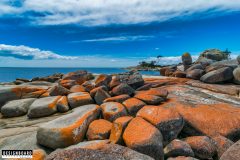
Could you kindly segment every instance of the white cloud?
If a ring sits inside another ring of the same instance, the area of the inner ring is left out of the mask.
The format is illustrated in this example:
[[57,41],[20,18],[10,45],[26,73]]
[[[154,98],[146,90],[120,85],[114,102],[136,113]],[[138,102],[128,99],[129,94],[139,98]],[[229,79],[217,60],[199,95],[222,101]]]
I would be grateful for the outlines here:
[[235,11],[240,9],[240,0],[211,0],[207,1],[203,0],[156,0],[84,0],[43,0],[28,0],[22,1],[22,5],[18,7],[11,6],[11,3],[5,3],[11,0],[3,0],[3,2],[0,2],[0,15],[4,15],[8,14],[11,15],[27,13],[32,12],[38,13],[42,13],[41,16],[34,16],[28,15],[31,22],[38,25],[53,25],[76,24],[86,26],[93,26],[115,24],[132,24],[156,22],[160,22],[172,19],[190,15],[201,12],[210,10],[215,11],[220,11],[217,15],[223,14],[230,11]]
[[0,44],[0,56],[11,57],[13,57],[21,59],[36,59],[34,60],[41,59],[55,59],[70,60],[75,59],[78,57],[68,56],[63,56],[50,51],[47,51],[41,50],[37,48],[33,48],[22,45],[18,46],[14,46],[10,45]]
[[[104,42],[119,41],[141,41],[148,40],[154,38],[154,36],[147,36],[139,35],[137,36],[126,36],[114,37],[110,37],[104,38],[94,39],[82,40],[82,42]],[[73,43],[80,42],[78,41],[73,41]]]

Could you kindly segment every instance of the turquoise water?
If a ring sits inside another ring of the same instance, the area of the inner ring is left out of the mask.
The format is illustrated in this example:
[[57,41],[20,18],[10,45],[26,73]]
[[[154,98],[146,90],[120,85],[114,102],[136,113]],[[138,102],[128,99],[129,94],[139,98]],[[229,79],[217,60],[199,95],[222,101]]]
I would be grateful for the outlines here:
[[[126,72],[128,70],[126,70],[119,68],[0,68],[0,82],[8,82],[13,81],[17,78],[23,78],[30,79],[34,77],[38,77],[47,76],[56,73],[66,73],[78,70],[86,70],[92,73],[99,74],[110,74]],[[155,71],[142,71],[140,72],[144,75],[159,75],[159,72]]]

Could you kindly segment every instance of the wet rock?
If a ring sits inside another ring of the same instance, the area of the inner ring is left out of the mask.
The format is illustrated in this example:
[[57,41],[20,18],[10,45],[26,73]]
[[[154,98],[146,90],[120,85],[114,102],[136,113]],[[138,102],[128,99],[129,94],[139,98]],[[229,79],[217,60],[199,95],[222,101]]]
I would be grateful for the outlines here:
[[30,118],[36,118],[48,116],[53,114],[57,112],[57,104],[58,100],[62,97],[60,96],[53,96],[55,97],[51,97],[41,98],[36,100],[30,105],[27,116]]
[[96,87],[103,86],[104,86],[108,87],[110,82],[111,82],[112,78],[112,76],[111,75],[101,74],[100,74],[95,81]]
[[70,92],[74,93],[79,92],[86,92],[86,89],[81,85],[75,85],[70,88]]
[[62,79],[65,80],[72,80],[76,81],[76,83],[81,85],[82,84],[86,81],[92,79],[92,75],[86,71],[78,70],[80,71],[71,72],[64,75],[63,75]]
[[63,112],[61,113],[66,112],[70,109],[69,108],[68,101],[66,96],[63,96],[58,100],[57,105],[57,111],[59,112]]
[[68,95],[68,101],[71,108],[75,108],[80,106],[89,104],[93,104],[94,102],[89,93],[85,92],[79,92],[75,93],[72,93]]
[[98,105],[101,105],[104,101],[106,99],[111,97],[105,90],[101,89],[99,89],[96,93],[94,97],[95,101]]
[[193,65],[189,68],[186,70],[188,72],[195,69],[199,69],[204,70],[204,67],[200,64],[195,64]]
[[240,149],[240,140],[238,141],[234,144],[225,152],[224,153],[221,157],[220,160],[239,160],[240,158],[240,151],[239,153]]
[[172,140],[177,138],[178,135],[181,131],[184,125],[184,121],[182,117],[177,111],[172,108],[166,108],[159,106],[144,106],[137,114],[137,116],[139,116],[143,118],[155,126],[159,129],[163,136],[163,144],[165,145],[172,141]]
[[192,79],[199,80],[204,74],[204,70],[200,69],[195,69],[188,71],[186,77]]
[[196,157],[200,158],[201,159],[206,159],[211,158],[215,155],[216,151],[216,147],[213,140],[206,136],[193,136],[191,137],[187,137],[184,141],[188,143],[191,147]]
[[117,144],[124,144],[123,137],[122,137],[125,130],[128,124],[132,119],[134,117],[128,116],[122,116],[124,117],[117,118],[113,123],[111,130],[110,138],[109,138],[112,143]]
[[106,91],[108,91],[107,87],[105,86],[99,86],[101,87],[97,87],[91,90],[90,93],[91,97],[94,97],[97,92],[97,91],[102,89]]
[[233,72],[234,79],[234,83],[239,84],[240,84],[240,67],[236,68]]
[[126,94],[124,94],[122,95],[116,96],[105,99],[104,102],[117,102],[121,103],[130,98],[130,96]]
[[235,143],[230,140],[220,135],[217,136],[213,137],[213,139],[215,142],[217,149],[217,159],[221,159],[220,158],[227,149],[231,147],[231,146]]
[[35,98],[30,98],[26,99],[23,99],[10,101],[4,105],[1,109],[1,112],[4,117],[14,117],[21,116],[27,114],[29,108],[32,103],[34,102]]
[[44,124],[40,126],[37,132],[37,142],[42,145],[53,149],[66,147],[80,142],[84,140],[85,134],[87,131],[88,125],[99,116],[100,112],[100,107],[96,105],[87,105],[80,107],[73,110],[73,113],[71,113],[67,115],[62,116],[54,120]]
[[112,92],[115,96],[125,94],[131,95],[130,96],[134,94],[135,90],[127,84],[125,83],[121,83],[121,84],[117,86],[112,89]]
[[162,101],[163,103],[164,99],[160,97],[153,95],[147,95],[143,93],[138,93],[140,94],[136,94],[134,97],[140,100],[141,100],[147,104],[152,105],[159,105]]
[[127,100],[123,102],[123,104],[126,108],[129,114],[135,116],[138,111],[147,104],[144,103],[144,102],[136,98],[131,98],[127,99]]
[[101,140],[108,139],[110,135],[110,132],[112,127],[112,123],[108,121],[103,119],[98,119],[100,120],[95,120],[89,125],[88,130],[86,135],[88,140],[90,141],[91,140]]
[[164,148],[164,153],[165,157],[174,157],[183,156],[190,157],[194,157],[194,154],[189,144],[183,141],[176,139],[175,139]]
[[127,112],[124,106],[121,104],[117,102],[105,102],[107,103],[103,103],[101,106],[102,112],[104,119],[105,119],[112,122],[116,119],[120,117],[128,115],[127,114]]
[[122,84],[120,83],[125,83],[129,85],[134,89],[136,89],[143,85],[144,85],[144,81],[141,74],[137,72],[133,71],[128,72],[119,74],[113,76],[111,81],[109,85],[110,85],[111,89],[112,88],[116,86]]
[[127,127],[124,132],[123,137],[125,143],[127,147],[128,147],[139,152],[150,156],[157,160],[163,160],[163,153],[162,140],[162,136],[159,130],[149,123],[143,119],[139,117],[136,117],[130,121]]
[[229,67],[225,67],[223,68],[209,72],[206,74],[202,76],[200,80],[206,83],[221,83],[232,79],[233,77],[233,70]]
[[[46,159],[47,160],[69,159],[79,159],[80,156],[82,160],[135,160],[133,159],[140,160],[153,160],[152,158],[148,156],[135,151],[125,147],[115,144],[110,144],[104,143],[100,144],[99,141],[92,141],[88,142],[81,142],[86,144],[82,145],[79,142],[79,144],[63,150],[57,150],[49,155]],[[90,143],[89,145],[86,143]]]
[[57,86],[53,86],[49,91],[49,95],[51,96],[55,96],[62,95],[62,96],[67,95],[71,92],[70,91],[64,87],[60,85],[55,85]]

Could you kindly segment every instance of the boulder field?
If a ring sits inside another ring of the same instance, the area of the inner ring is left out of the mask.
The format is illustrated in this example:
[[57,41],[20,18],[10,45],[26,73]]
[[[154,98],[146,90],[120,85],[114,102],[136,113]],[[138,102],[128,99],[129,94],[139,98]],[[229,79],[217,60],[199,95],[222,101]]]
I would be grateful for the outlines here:
[[[46,77],[38,77],[31,80],[17,79],[13,85],[0,85],[0,150],[7,149],[33,149],[33,159],[41,160],[45,159],[50,160],[68,159],[91,160],[204,160],[238,160],[240,156],[239,148],[240,134],[240,85],[232,83],[224,84],[208,84],[201,81],[203,76],[216,80],[222,80],[213,76],[206,76],[206,71],[225,76],[225,70],[230,71],[234,74],[229,82],[233,82],[235,71],[233,65],[221,67],[217,72],[218,65],[214,65],[207,68],[201,64],[192,65],[192,59],[189,53],[183,54],[184,70],[173,74],[188,78],[168,77],[144,77],[137,72],[132,71],[120,74],[110,75],[103,74],[94,76],[86,71],[78,71],[65,74],[57,74]],[[178,67],[174,67],[167,71],[169,75]],[[206,52],[200,62],[209,56]],[[224,58],[224,56],[216,55],[215,59]]]

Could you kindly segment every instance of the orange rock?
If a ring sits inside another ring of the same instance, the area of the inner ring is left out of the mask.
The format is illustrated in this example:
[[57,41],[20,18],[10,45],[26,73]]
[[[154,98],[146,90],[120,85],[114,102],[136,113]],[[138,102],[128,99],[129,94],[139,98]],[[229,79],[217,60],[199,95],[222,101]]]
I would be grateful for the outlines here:
[[78,84],[77,83],[75,80],[60,80],[59,83],[60,85],[68,89],[69,89],[74,86]]
[[80,85],[84,83],[86,81],[92,79],[92,75],[87,72],[88,71],[78,70],[80,71],[71,72],[66,74],[61,78],[64,80],[74,80],[78,83],[76,84],[80,84]]
[[98,119],[100,120],[95,120],[90,124],[86,135],[88,140],[90,141],[91,140],[101,140],[108,139],[110,135],[110,132],[112,127],[112,123],[108,121],[103,119]]
[[219,160],[220,158],[223,154],[223,153],[227,151],[228,149],[229,148],[235,143],[230,140],[220,135],[217,136],[213,137],[213,139],[215,142],[217,149],[217,156]]
[[191,137],[187,137],[187,138],[183,140],[188,143],[191,147],[194,152],[195,156],[201,159],[209,159],[213,157],[215,155],[216,151],[216,147],[213,140],[206,136],[193,136]]
[[82,84],[82,85],[85,89],[88,93],[89,92],[93,89],[95,88],[95,84],[91,81],[87,81]]
[[104,119],[105,119],[112,122],[113,121],[118,118],[124,116],[128,115],[127,114],[127,112],[124,106],[121,104],[117,102],[105,102],[107,103],[103,103],[101,106],[102,112]]
[[46,90],[40,90],[38,91],[33,92],[29,93],[25,93],[27,94],[22,93],[22,98],[21,96],[22,99],[29,98],[38,98],[42,96],[40,95],[44,95],[42,94],[46,93]]
[[150,88],[152,89],[145,91],[141,91],[137,93],[139,93],[149,95],[153,95],[161,97],[165,99],[166,99],[168,95],[168,91],[166,89],[160,88]]
[[112,78],[110,75],[100,74],[102,75],[99,75],[95,81],[95,83],[97,87],[101,86],[105,86],[108,87],[110,82],[111,82]]
[[184,121],[181,115],[173,108],[166,108],[159,106],[144,106],[137,114],[137,116],[139,116],[143,118],[148,121],[155,126],[160,130],[163,136],[163,142],[165,145],[172,141],[173,139],[177,138],[178,135],[181,131],[184,125]]
[[162,101],[163,103],[164,99],[160,97],[154,95],[150,95],[142,93],[139,93],[134,96],[134,97],[143,101],[147,104],[152,105],[159,105]]
[[48,91],[46,91],[46,92],[42,94],[39,98],[49,97],[50,95]]
[[117,119],[114,121],[111,129],[110,140],[113,143],[118,144],[122,144],[124,143],[123,140],[122,136],[128,124],[132,119],[134,117],[128,116],[123,116],[125,117],[121,117]]
[[58,112],[67,112],[69,110],[68,101],[66,96],[62,96],[58,101],[57,104],[57,108]]
[[159,130],[149,123],[143,119],[139,117],[136,117],[130,121],[127,127],[124,132],[123,137],[126,146],[141,153],[148,155],[154,158],[160,160],[164,160],[163,155],[162,140],[162,136]]
[[130,98],[130,96],[126,94],[121,95],[117,96],[116,96],[105,99],[104,102],[117,102],[121,103],[126,100]]
[[91,90],[90,93],[91,97],[94,97],[98,90],[102,89],[106,91],[108,91],[108,89],[104,86],[99,86],[101,87],[97,87]]
[[71,108],[75,108],[80,106],[89,104],[93,104],[94,102],[89,93],[85,92],[79,92],[75,93],[72,93],[68,95],[68,101]]
[[130,98],[123,102],[123,104],[126,108],[129,114],[135,116],[138,111],[144,106],[146,105],[144,102],[136,98]]
[[71,87],[70,90],[72,93],[81,92],[86,92],[85,88],[81,85],[75,85]]
[[18,159],[15,158],[9,160],[44,160],[45,159],[47,155],[45,151],[41,149],[35,149],[37,150],[33,150],[32,158],[28,159],[30,158],[16,158]]

